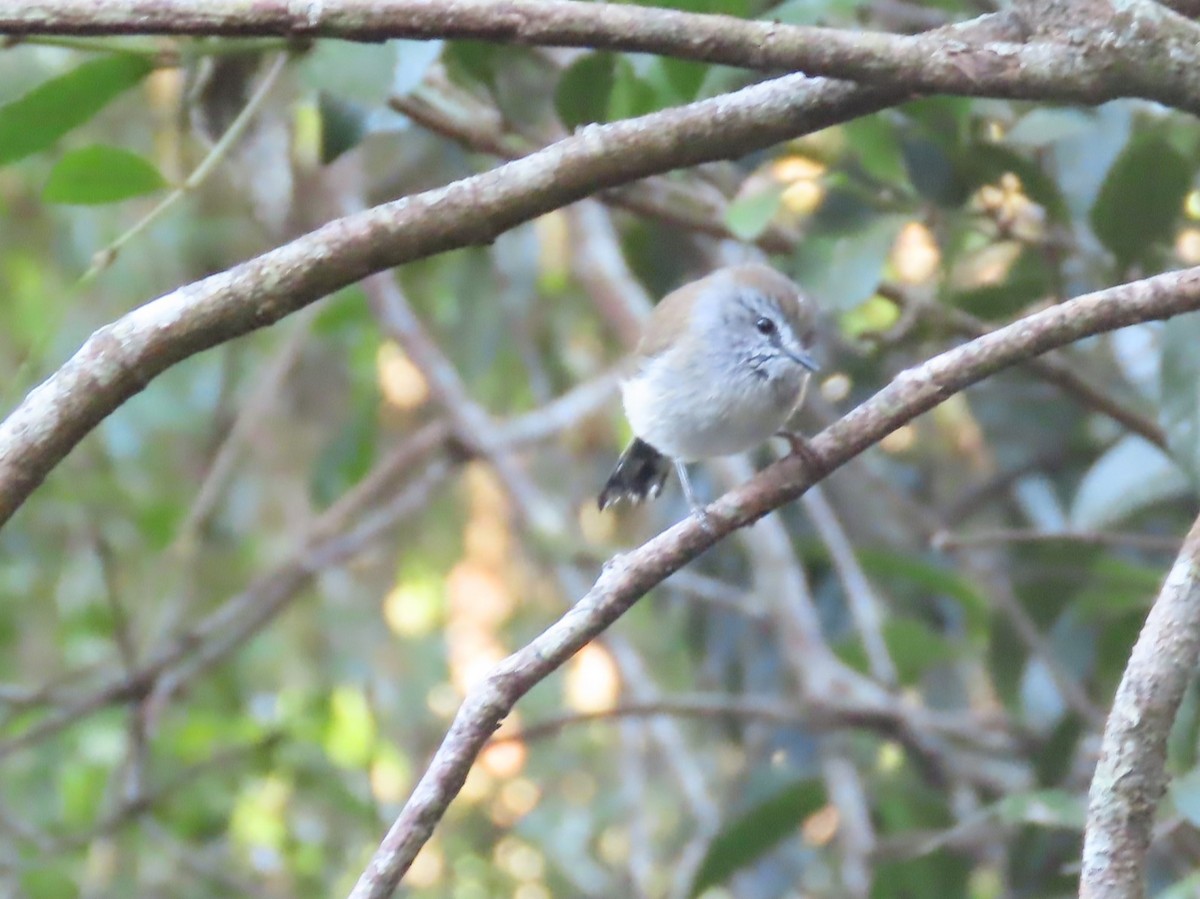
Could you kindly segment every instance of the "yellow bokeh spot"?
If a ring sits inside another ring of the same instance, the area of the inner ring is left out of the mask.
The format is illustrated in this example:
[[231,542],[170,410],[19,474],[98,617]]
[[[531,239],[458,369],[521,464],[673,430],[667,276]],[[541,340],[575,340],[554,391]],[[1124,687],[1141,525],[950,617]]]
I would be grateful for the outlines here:
[[831,804],[823,807],[812,814],[803,822],[802,829],[803,838],[810,845],[820,847],[828,845],[837,834],[840,823],[840,818],[837,808]]
[[629,856],[631,847],[629,835],[626,829],[614,826],[608,826],[602,831],[598,840],[599,855],[608,864],[615,867],[623,865]]
[[437,584],[427,580],[410,580],[395,585],[384,598],[383,611],[385,620],[392,631],[401,637],[421,637],[433,632],[441,623],[444,610],[442,594]]
[[320,164],[320,160],[324,123],[315,97],[292,104],[291,124],[291,158],[296,167],[304,171],[314,171]]
[[376,370],[380,391],[388,403],[402,410],[412,410],[422,405],[429,397],[428,384],[423,374],[402,349],[394,342],[386,341],[379,346],[376,355]]
[[969,289],[996,285],[1004,280],[1022,252],[1023,246],[1018,241],[1003,241],[993,243],[964,259],[955,272],[956,285]]
[[836,403],[845,399],[849,396],[852,386],[851,378],[843,373],[836,373],[823,380],[820,385],[821,395],[827,402]]
[[330,715],[324,741],[326,753],[334,763],[349,768],[359,768],[368,764],[374,754],[376,731],[375,719],[365,694],[359,687],[343,685],[334,689],[330,699]]
[[292,790],[289,784],[277,777],[268,777],[253,782],[239,795],[230,817],[230,832],[235,842],[247,847],[278,849],[283,846],[288,836],[286,813]]
[[484,462],[476,461],[466,466],[464,480],[472,514],[503,518],[507,516],[509,504],[505,490],[492,468]]
[[901,228],[893,247],[891,261],[897,277],[903,283],[913,285],[922,284],[929,281],[937,274],[941,260],[940,248],[932,231],[922,223],[913,221],[908,223]]
[[620,691],[619,673],[610,653],[600,645],[592,642],[577,653],[568,666],[564,680],[565,703],[576,712],[593,713],[606,711],[615,708]]
[[893,773],[899,770],[904,761],[904,749],[895,741],[887,741],[880,745],[877,756],[877,767],[880,772],[887,773]]
[[526,778],[517,777],[504,784],[499,793],[498,800],[515,818],[520,818],[532,811],[537,805],[541,797],[541,791],[534,782]]
[[493,743],[487,746],[481,753],[479,757],[479,764],[491,775],[496,778],[502,779],[514,777],[523,769],[527,756],[527,750],[525,744],[517,740],[511,740],[500,743]]
[[916,429],[911,425],[904,425],[886,436],[880,441],[880,446],[885,452],[893,454],[906,452],[912,448],[916,440]]
[[772,161],[769,172],[776,181],[786,184],[802,180],[815,180],[823,176],[827,167],[819,161],[806,156],[798,155],[788,155]]
[[571,263],[573,248],[570,220],[566,212],[560,208],[535,219],[534,226],[539,252],[539,280],[541,289],[548,292],[555,293],[565,289],[570,280]]
[[566,773],[563,777],[558,793],[565,801],[573,805],[584,806],[590,805],[594,800],[598,789],[595,777],[583,770],[575,769]]
[[1185,214],[1188,218],[1195,220],[1200,220],[1200,190],[1191,190],[1185,198],[1184,208]]
[[496,866],[518,881],[529,881],[540,880],[545,874],[545,859],[541,852],[525,841],[510,835],[499,839],[493,851],[493,856]]
[[451,683],[443,682],[432,686],[426,695],[426,706],[437,716],[447,719],[452,718],[457,711],[461,703],[461,693]]
[[447,599],[454,619],[468,618],[475,627],[481,630],[491,631],[504,622],[512,611],[514,601],[503,580],[494,570],[474,562],[464,560],[454,566],[447,577],[446,582]]
[[399,803],[407,796],[412,784],[412,769],[408,759],[390,744],[382,744],[379,749],[371,765],[370,774],[370,782],[372,793],[376,800],[382,803]]
[[420,889],[427,889],[435,886],[442,880],[445,870],[445,858],[436,837],[426,842],[419,851],[405,877],[405,884],[409,887]]
[[513,895],[513,899],[552,899],[550,891],[543,884],[535,882],[525,882],[518,886]]
[[1189,265],[1194,265],[1200,263],[1200,228],[1185,228],[1178,234],[1175,244],[1175,252],[1182,263]]
[[509,530],[493,517],[480,515],[469,520],[464,531],[464,554],[474,562],[484,566],[499,569],[511,561],[512,550]]
[[812,180],[800,180],[790,184],[781,192],[780,201],[784,208],[790,212],[799,215],[807,215],[816,211],[820,206],[825,194],[825,188],[821,182]]
[[972,870],[969,879],[968,895],[973,899],[997,899],[1006,894],[1005,884],[1007,879],[995,865],[981,865]]
[[478,803],[491,796],[495,788],[495,780],[481,765],[475,764],[469,771],[459,795],[461,799],[468,803]]
[[581,534],[585,542],[589,544],[603,544],[612,541],[617,535],[617,525],[620,518],[610,510],[602,513],[598,508],[594,496],[588,496],[579,507],[577,518]]
[[843,333],[848,337],[855,338],[867,334],[872,334],[885,331],[893,326],[899,318],[900,311],[895,303],[881,296],[875,295],[842,315],[840,321]]
[[505,657],[504,649],[491,635],[461,622],[453,622],[447,629],[449,664],[452,683],[463,696],[475,684],[487,676],[493,667]]

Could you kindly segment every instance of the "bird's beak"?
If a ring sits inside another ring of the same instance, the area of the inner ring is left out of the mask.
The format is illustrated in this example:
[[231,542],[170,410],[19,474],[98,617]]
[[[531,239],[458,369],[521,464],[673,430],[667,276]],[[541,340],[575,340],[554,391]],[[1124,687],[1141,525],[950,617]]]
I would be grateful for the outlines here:
[[784,352],[795,362],[813,373],[817,373],[821,370],[819,364],[807,352],[788,349]]

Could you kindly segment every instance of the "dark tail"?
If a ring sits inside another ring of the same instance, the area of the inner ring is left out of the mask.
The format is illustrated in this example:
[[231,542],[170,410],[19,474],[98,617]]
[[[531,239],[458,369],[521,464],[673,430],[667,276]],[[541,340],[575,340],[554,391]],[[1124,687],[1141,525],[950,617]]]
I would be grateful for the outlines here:
[[671,468],[671,464],[665,456],[641,439],[635,438],[621,455],[613,472],[598,497],[598,504],[601,511],[621,499],[628,499],[635,504],[648,498],[653,499],[660,493]]

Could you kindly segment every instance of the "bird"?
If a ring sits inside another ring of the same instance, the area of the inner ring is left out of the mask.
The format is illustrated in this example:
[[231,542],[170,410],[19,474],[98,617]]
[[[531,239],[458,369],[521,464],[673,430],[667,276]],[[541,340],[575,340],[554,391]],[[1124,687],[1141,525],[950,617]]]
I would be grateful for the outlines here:
[[744,452],[777,435],[787,438],[795,451],[804,445],[801,437],[782,430],[801,403],[809,377],[820,369],[811,351],[815,338],[816,305],[791,279],[763,263],[723,267],[668,294],[656,305],[629,360],[620,384],[624,411],[634,436],[596,499],[601,512],[623,499],[635,503],[658,497],[673,466],[691,509],[704,521],[708,520],[688,477],[687,463]]

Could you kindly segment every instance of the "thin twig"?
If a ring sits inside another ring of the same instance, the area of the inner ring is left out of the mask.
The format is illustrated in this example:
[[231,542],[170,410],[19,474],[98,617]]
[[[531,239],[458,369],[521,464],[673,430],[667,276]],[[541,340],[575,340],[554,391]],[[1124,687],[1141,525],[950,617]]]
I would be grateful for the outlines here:
[[931,546],[938,550],[964,547],[1003,544],[1054,543],[1073,543],[1085,546],[1123,548],[1155,552],[1177,552],[1182,544],[1178,538],[1162,535],[1114,532],[1054,531],[1012,528],[996,528],[963,533],[940,532],[931,539]]
[[830,556],[843,588],[843,593],[862,642],[873,676],[882,683],[893,686],[898,683],[899,676],[884,639],[882,627],[884,615],[882,603],[858,561],[851,543],[819,485],[815,485],[802,496],[802,502]]
[[85,286],[113,264],[122,248],[149,227],[186,195],[198,188],[224,159],[243,134],[258,112],[283,69],[289,57],[288,52],[281,52],[277,56],[242,109],[224,133],[184,182],[168,194],[142,218],[107,246],[95,254],[91,264],[79,280],[77,287]]

